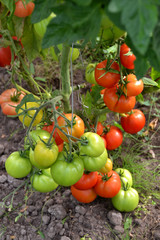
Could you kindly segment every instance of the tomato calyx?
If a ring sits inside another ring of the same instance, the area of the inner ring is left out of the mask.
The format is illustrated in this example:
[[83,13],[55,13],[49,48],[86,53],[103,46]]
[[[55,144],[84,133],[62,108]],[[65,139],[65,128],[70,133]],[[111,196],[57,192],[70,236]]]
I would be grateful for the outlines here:
[[87,138],[88,137],[81,137],[81,141],[80,139],[81,143],[82,146],[87,146],[89,142]]
[[98,173],[102,176],[102,180],[105,182],[109,180],[112,176],[112,175],[113,174],[109,175],[105,173],[104,174]]
[[124,191],[128,191],[131,187],[129,183],[127,181],[126,185],[123,180],[119,174],[122,184],[122,188]]
[[19,96],[23,93],[16,91],[18,92],[14,92],[10,97],[11,101],[14,102],[19,102]]

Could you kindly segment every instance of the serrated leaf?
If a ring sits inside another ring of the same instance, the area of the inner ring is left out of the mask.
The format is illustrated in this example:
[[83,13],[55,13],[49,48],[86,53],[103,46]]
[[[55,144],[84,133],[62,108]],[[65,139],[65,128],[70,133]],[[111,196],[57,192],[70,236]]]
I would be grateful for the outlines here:
[[15,7],[15,1],[13,0],[1,0],[1,1],[10,11],[12,13]]
[[151,76],[152,80],[156,80],[156,79],[160,78],[160,72],[155,70],[152,66],[151,72]]
[[87,91],[86,95],[82,95],[82,97],[83,107],[89,116],[91,115],[93,105],[92,102],[93,101],[92,98],[91,94]]
[[151,86],[158,86],[158,84],[153,80],[149,78],[145,77],[142,78],[144,85]]

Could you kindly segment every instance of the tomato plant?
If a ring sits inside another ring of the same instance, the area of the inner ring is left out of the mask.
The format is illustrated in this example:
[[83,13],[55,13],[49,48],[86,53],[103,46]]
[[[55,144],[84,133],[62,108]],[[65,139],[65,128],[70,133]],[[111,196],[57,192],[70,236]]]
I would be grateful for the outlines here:
[[131,187],[133,183],[133,181],[131,173],[130,174],[129,170],[122,168],[118,168],[114,170],[119,174],[119,175],[121,179],[122,183],[122,185],[125,184],[127,184],[127,181],[130,187]]
[[35,5],[33,2],[29,2],[28,4],[24,4],[26,3],[24,2],[20,0],[15,3],[15,8],[14,15],[18,17],[23,18],[28,16],[31,15],[34,9]]
[[[120,79],[120,76],[119,71],[120,71],[118,63],[114,62],[112,64],[112,60],[111,59],[109,64],[111,65],[109,69],[110,70],[107,70],[108,62],[108,60],[104,60],[96,65],[95,70],[95,79],[97,83],[101,86],[102,86],[106,88],[110,88],[117,84]],[[116,71],[118,72],[115,72]]]
[[82,176],[84,171],[84,167],[83,162],[81,158],[75,154],[71,155],[65,154],[67,153],[63,151],[61,152],[60,152],[57,159],[53,164],[51,167],[51,174],[55,182],[60,185],[65,186],[70,186],[76,183]]
[[10,88],[12,89],[8,89],[3,92],[0,96],[0,104],[3,114],[8,115],[17,115],[16,111],[15,110],[16,106],[20,103],[25,94],[21,92],[16,92],[18,91],[14,88]]
[[125,43],[121,45],[120,50],[120,59],[121,63],[125,68],[130,69],[134,69],[134,61],[136,60],[136,56],[132,53],[130,48],[129,48]]
[[112,170],[110,172],[103,175],[99,175],[98,178],[97,182],[94,188],[95,192],[100,196],[106,198],[112,198],[120,191],[121,187],[121,181],[119,176],[116,172]]
[[94,188],[91,188],[83,190],[81,188],[81,190],[76,188],[75,186],[71,186],[71,192],[74,198],[75,198],[80,202],[85,203],[89,203],[95,200],[97,196],[97,195],[94,190]]
[[92,84],[97,84],[96,80],[95,79],[95,71],[96,63],[89,63],[86,68],[85,71],[85,77],[86,81]]
[[79,181],[74,184],[74,187],[81,190],[84,190],[92,188],[96,183],[98,178],[98,172],[94,171],[96,172],[90,172],[85,170],[82,176],[79,180]]
[[[36,109],[40,107],[40,105],[38,103],[34,102],[27,102],[26,104],[22,105],[18,112],[18,114],[20,114],[22,115],[19,115],[19,119],[24,125],[28,127],[30,124],[35,113],[36,113]],[[42,108],[38,113],[34,120],[33,125],[34,126],[35,126],[39,123],[40,123],[43,117],[43,113]]]
[[58,184],[54,182],[53,178],[52,177],[50,172],[50,168],[46,169],[44,169],[37,172],[32,175],[30,179],[32,187],[37,191],[42,192],[50,192],[57,188]]
[[146,121],[145,116],[141,110],[137,109],[133,109],[130,114],[126,114],[126,116],[121,117],[121,124],[125,132],[132,134],[135,134],[144,128],[145,124]]
[[107,144],[106,148],[108,149],[106,150],[113,150],[117,148],[122,144],[123,140],[123,134],[122,132],[118,127],[114,126],[110,126],[107,128],[109,128],[108,132],[104,135],[103,136],[106,140]]
[[143,90],[144,86],[143,82],[140,78],[140,80],[137,80],[136,75],[132,74],[130,74],[126,76],[124,80],[125,84],[123,88],[123,93],[124,91],[125,95],[129,97],[130,96],[136,96],[140,94]]
[[101,137],[97,134],[92,132],[87,132],[83,134],[81,138],[85,141],[84,143],[82,142],[80,147],[80,151],[81,155],[85,155],[91,157],[97,157],[99,156],[104,152],[105,148],[104,142]]
[[12,153],[11,153],[7,159],[5,163],[5,168],[8,174],[13,177],[16,178],[23,178],[27,176],[30,172],[32,168],[32,166],[28,158],[24,157],[21,152],[17,151],[16,151]]
[[[59,127],[68,134],[73,136],[77,138],[79,138],[83,135],[85,127],[84,124],[83,120],[78,116],[74,114],[73,115],[73,119],[71,113],[67,113],[69,114],[64,114],[64,117],[60,116],[57,120]],[[57,131],[60,137],[66,142],[68,142],[68,139],[66,135],[59,129],[57,129]],[[72,123],[72,129],[71,126],[71,121]],[[70,121],[67,121],[68,120]],[[73,139],[74,141],[74,138]]]
[[[56,127],[53,133],[53,138],[54,138],[57,145],[59,145],[63,143],[64,142],[61,137],[60,137],[58,132]],[[54,127],[55,123],[53,121],[51,125],[46,125],[41,129],[48,131],[46,132],[52,133],[52,131]]]
[[109,109],[114,112],[123,113],[129,112],[134,108],[136,101],[135,97],[134,96],[128,97],[124,97],[126,96],[122,95],[119,97],[117,93],[117,88],[115,87],[108,89],[105,90],[103,98],[104,102]]
[[112,171],[113,165],[113,163],[111,159],[109,158],[108,157],[105,164],[99,171],[99,172],[104,174],[109,172]]
[[124,212],[130,212],[134,210],[138,205],[139,201],[139,197],[138,193],[135,189],[130,187],[131,188],[123,189],[125,188],[120,189],[120,190],[117,195],[112,198],[112,200],[111,200],[114,207],[115,208],[119,211]]
[[[44,141],[49,140],[50,136],[51,136],[50,133],[44,130],[40,129],[35,129],[37,130],[33,130],[29,132],[29,136],[30,138],[33,142],[33,144],[37,144],[38,141],[42,139]],[[26,145],[28,143],[29,145],[29,142],[26,137],[25,141]]]
[[56,160],[58,155],[58,148],[56,144],[52,143],[51,143],[48,145],[40,140],[39,140],[36,145],[34,151],[34,161],[39,165],[41,169],[49,168]]

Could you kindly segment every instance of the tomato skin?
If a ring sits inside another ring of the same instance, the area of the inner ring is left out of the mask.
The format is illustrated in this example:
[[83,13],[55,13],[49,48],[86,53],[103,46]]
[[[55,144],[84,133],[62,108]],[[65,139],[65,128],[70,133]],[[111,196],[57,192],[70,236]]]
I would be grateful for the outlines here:
[[75,186],[71,186],[71,192],[74,198],[75,198],[80,202],[85,203],[89,203],[95,200],[97,196],[97,195],[94,190],[93,188],[88,189],[84,190],[77,189]]
[[81,157],[83,161],[85,170],[92,171],[97,171],[101,169],[105,164],[108,156],[107,151],[108,150],[104,149],[104,152],[100,155],[96,157],[91,157],[87,155],[85,156],[81,156]]
[[73,186],[78,189],[82,190],[86,190],[91,188],[96,184],[98,177],[98,172],[92,172],[86,173],[84,172],[82,176],[79,180],[79,181],[74,184]]
[[64,143],[62,143],[56,146],[58,146],[58,151],[61,152],[63,151]]
[[135,134],[140,131],[144,128],[146,122],[145,115],[144,116],[143,112],[138,109],[133,109],[131,114],[126,114],[126,116],[122,117],[121,118],[121,124],[125,132],[132,134]]
[[[14,88],[10,88],[12,89],[8,89],[3,92],[0,96],[0,103],[2,110],[3,114],[8,115],[17,115],[16,111],[15,111],[15,107],[21,102],[21,101],[23,98],[25,94],[23,93],[22,93],[18,96],[17,97],[15,100],[13,99],[16,94],[17,94],[17,90]],[[10,106],[11,104],[12,106]],[[14,108],[13,106],[14,106],[15,106]]]
[[101,138],[102,138],[104,142],[105,148],[107,147],[107,142],[105,138],[106,137],[101,136]]
[[0,67],[10,66],[11,60],[11,50],[9,46],[5,48],[3,47],[0,48]]
[[[24,125],[28,127],[30,124],[33,117],[36,112],[36,110],[28,110],[27,113],[26,117],[25,114],[19,115],[19,119]],[[41,106],[38,103],[34,102],[28,102],[20,107],[22,108],[20,110],[19,108],[18,114],[22,113],[22,111],[30,108],[37,108]],[[39,122],[40,123],[43,117],[43,113],[42,108],[38,113],[34,121],[32,126],[36,126]]]
[[[96,81],[99,85],[104,87],[105,88],[110,88],[114,86],[116,84],[117,84],[120,79],[120,75],[119,73],[107,72],[106,74],[106,70],[101,68],[106,68],[107,62],[107,60],[105,60],[96,65],[95,72],[95,79]],[[119,71],[120,71],[120,69],[118,63],[114,62],[111,65],[111,69],[113,69]],[[111,63],[111,60],[110,61]]]
[[137,80],[136,75],[132,74],[130,74],[123,80],[129,82],[125,85],[127,86],[124,86],[123,91],[125,94],[125,95],[129,97],[130,96],[136,96],[140,94],[143,90],[144,86],[143,82],[140,78],[140,80]]
[[56,144],[52,143],[52,145],[48,147],[47,145],[46,147],[46,144],[39,140],[36,145],[34,151],[34,160],[40,167],[41,165],[41,169],[45,169],[51,167],[52,164],[56,161],[58,154],[58,148]]
[[109,129],[108,133],[104,135],[105,139],[106,139],[107,145],[106,149],[109,150],[113,150],[117,148],[122,144],[123,140],[123,134],[122,132],[118,127],[114,126],[110,126]]
[[133,181],[131,173],[130,174],[129,170],[122,168],[118,168],[114,170],[119,174],[119,175],[121,179],[122,183],[122,187],[124,183],[126,185],[128,181],[129,186],[131,187],[133,185]]
[[57,159],[51,167],[51,174],[55,182],[60,185],[65,186],[70,186],[76,183],[82,176],[84,171],[84,167],[82,159],[78,156],[77,155],[73,155],[73,157],[71,161],[69,162],[64,158],[67,157],[65,152],[63,151],[58,154],[58,158]]
[[80,149],[81,156],[82,155],[86,155],[90,157],[97,157],[99,156],[104,152],[105,148],[104,142],[100,136],[96,133],[91,132],[87,132],[83,134],[81,138],[86,139],[87,139],[88,143],[84,145],[81,144]]
[[95,71],[96,63],[91,63],[87,65],[85,72],[85,77],[86,81],[92,84],[97,84],[96,80],[95,79]]
[[104,175],[105,177],[105,175],[109,177],[109,179],[105,181],[104,179],[103,181],[103,176],[99,175],[98,178],[97,182],[94,188],[95,192],[100,196],[106,198],[112,198],[120,191],[121,187],[121,181],[119,175],[113,170],[108,173]]
[[[57,145],[59,145],[63,143],[64,142],[61,137],[60,137],[58,132],[57,129],[57,128],[54,130],[53,137],[54,138]],[[54,129],[54,124],[56,123],[52,122],[52,125],[47,126],[47,125],[42,128],[42,129],[48,131],[46,132],[52,133],[53,127]]]
[[104,102],[109,109],[114,112],[122,113],[126,113],[131,111],[134,107],[136,102],[136,98],[134,96],[130,97],[126,97],[123,95],[121,95],[118,99],[117,91],[116,87],[112,87],[114,88],[107,89],[105,90],[103,98]]
[[24,4],[21,0],[20,0],[15,3],[16,7],[15,5],[15,10],[14,15],[18,17],[23,18],[28,16],[31,15],[34,9],[35,5],[33,2],[29,2],[28,4]]
[[[63,117],[61,115],[57,120],[58,124],[62,129],[63,130],[67,133],[71,135],[71,132],[72,132],[72,137],[73,136],[77,138],[79,138],[83,135],[85,128],[83,120],[78,116],[75,114],[73,114],[73,118],[75,118],[73,121],[74,124],[74,122],[75,120],[75,124],[74,125],[73,123],[72,131],[71,130],[71,127],[69,126],[66,127],[67,123]],[[66,142],[68,142],[68,139],[58,128],[57,131],[60,137]],[[72,114],[70,113],[66,114],[64,114],[66,118],[70,121],[72,121]]]
[[22,178],[27,176],[30,172],[32,168],[32,166],[28,158],[22,157],[18,151],[11,153],[10,155],[7,159],[5,163],[5,168],[8,174],[13,177],[16,178]]
[[107,160],[104,166],[105,167],[102,167],[99,171],[99,172],[104,174],[109,172],[112,171],[113,165],[112,160],[109,158],[107,158]]
[[51,136],[50,133],[44,130],[40,129],[35,129],[37,130],[33,130],[29,132],[29,136],[33,142],[33,144],[37,144],[37,143],[40,139],[45,140],[43,141],[49,140],[50,136]]
[[44,193],[53,191],[53,190],[57,188],[58,184],[54,182],[53,178],[52,177],[50,172],[50,168],[46,169],[44,169],[39,172],[34,174],[35,175],[32,175],[31,179],[30,179],[32,187],[37,191],[40,192]]
[[129,188],[129,189],[125,191],[124,189],[121,189],[116,196],[113,197],[112,200],[111,200],[114,207],[115,208],[119,211],[122,212],[130,212],[134,210],[138,205],[139,201],[139,196],[137,191],[133,188]]
[[120,50],[120,59],[121,63],[125,68],[133,70],[131,69],[134,69],[134,61],[136,60],[136,56],[132,53],[129,55],[125,55],[128,54],[131,50],[125,43],[121,45]]

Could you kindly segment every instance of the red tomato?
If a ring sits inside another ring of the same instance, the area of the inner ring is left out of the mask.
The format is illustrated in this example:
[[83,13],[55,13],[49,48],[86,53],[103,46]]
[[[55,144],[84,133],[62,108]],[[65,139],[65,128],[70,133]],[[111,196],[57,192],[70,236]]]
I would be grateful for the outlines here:
[[125,95],[129,97],[130,96],[136,96],[140,94],[143,90],[144,86],[143,82],[140,78],[140,80],[137,80],[136,76],[134,74],[130,74],[123,80],[127,82],[125,86],[123,87],[123,91],[125,94]]
[[110,172],[103,175],[98,175],[98,179],[96,184],[94,188],[94,189],[97,194],[98,195],[105,198],[111,198],[115,196],[120,191],[121,187],[121,181],[119,176],[116,172],[112,170]]
[[109,109],[114,112],[123,113],[129,112],[134,108],[136,101],[135,97],[134,96],[128,97],[123,96],[125,95],[121,95],[120,98],[117,94],[117,89],[116,87],[112,87],[114,88],[106,89],[106,90],[103,97],[104,102]]
[[58,150],[60,153],[63,149],[64,143],[62,143],[56,146],[58,146]]
[[74,197],[80,202],[85,203],[89,203],[95,200],[97,196],[97,194],[95,192],[93,188],[92,188],[85,190],[76,189],[74,186],[71,186],[71,192]]
[[125,68],[130,69],[134,69],[134,61],[136,60],[136,56],[132,53],[131,54],[131,50],[125,43],[121,45],[120,50],[120,59],[121,63]]
[[106,139],[107,145],[106,149],[109,150],[113,150],[117,148],[121,145],[123,140],[123,136],[122,132],[118,127],[114,126],[110,126],[109,129],[108,133],[104,135],[105,139]]
[[138,132],[143,129],[143,128],[145,125],[146,119],[145,121],[145,116],[142,111],[141,111],[137,109],[133,109],[131,114],[126,114],[126,116],[122,117],[121,118],[121,124],[125,132],[132,134],[134,134]]
[[[17,115],[16,110],[15,112],[15,108],[21,101],[25,94],[21,92],[21,93],[18,94],[16,89],[14,88],[10,88],[12,89],[8,89],[3,92],[0,96],[0,103],[2,110],[3,114],[8,115]],[[15,107],[13,107],[14,105]]]
[[103,95],[106,89],[107,88],[105,88],[101,90],[100,93],[102,95]]
[[105,137],[103,136],[105,135],[101,136],[101,138],[102,138],[104,142],[105,148],[107,148],[107,142]]
[[16,7],[15,5],[15,10],[14,15],[18,17],[23,18],[28,16],[31,15],[34,9],[35,5],[33,2],[29,2],[28,4],[23,3],[21,0],[20,0],[15,3]]
[[[103,132],[104,127],[101,122],[98,122],[97,125],[97,129],[96,133],[99,135],[101,135]],[[94,125],[92,127],[94,130]]]
[[[59,135],[57,129],[57,128],[54,130],[53,137],[54,138],[57,145],[59,145],[63,143],[63,141]],[[52,122],[52,125],[48,125],[47,127],[47,125],[43,127],[43,130],[45,130],[50,133],[51,133],[54,127],[54,122]]]
[[79,181],[73,185],[76,188],[82,190],[84,190],[92,188],[94,186],[95,186],[96,183],[98,178],[98,172],[84,172],[83,175]]
[[121,74],[117,73],[112,72],[112,68],[114,70],[120,71],[120,69],[118,63],[114,62],[111,65],[110,71],[107,72],[105,69],[107,64],[107,60],[105,60],[103,61],[98,64],[97,65],[95,69],[95,78],[97,83],[102,86],[106,88],[110,88],[114,86],[116,84],[117,84],[120,79],[120,75]]
[[[68,123],[67,119],[66,121],[64,117],[60,116],[59,117],[57,120],[59,127],[68,134],[73,136],[77,138],[79,138],[84,134],[85,126],[83,120],[78,116],[74,114],[73,115],[73,125],[71,130],[71,128],[72,114],[70,113],[66,114],[63,115],[70,121]],[[66,142],[68,142],[68,139],[64,133],[62,133],[58,128],[57,131],[60,137]],[[74,142],[74,137],[73,140]]]

